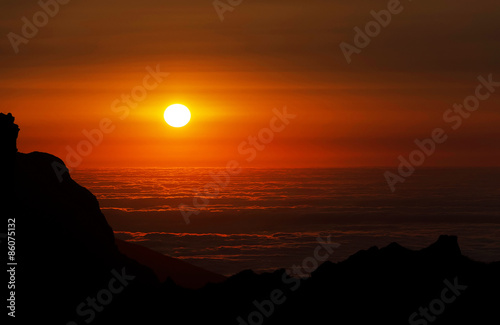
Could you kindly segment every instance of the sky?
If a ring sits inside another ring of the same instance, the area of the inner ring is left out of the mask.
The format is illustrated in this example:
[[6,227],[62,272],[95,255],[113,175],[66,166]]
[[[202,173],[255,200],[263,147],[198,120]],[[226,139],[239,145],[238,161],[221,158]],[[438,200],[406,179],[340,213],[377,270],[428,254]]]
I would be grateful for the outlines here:
[[[20,152],[42,151],[57,155],[73,168],[100,167],[192,167],[225,166],[228,161],[236,160],[249,167],[333,167],[398,166],[400,156],[408,158],[417,147],[414,140],[430,138],[437,127],[447,135],[426,158],[424,166],[500,166],[499,123],[500,86],[482,87],[482,97],[474,111],[447,112],[471,96],[475,97],[480,76],[500,81],[500,48],[498,37],[500,8],[495,1],[482,0],[471,3],[447,0],[439,1],[301,1],[245,0],[221,14],[210,0],[175,1],[167,0],[120,1],[72,0],[65,4],[48,1],[53,14],[44,21],[38,1],[10,1],[1,5],[0,106],[3,113],[12,112],[21,128],[18,144]],[[369,42],[346,59],[340,44],[355,46],[355,26],[363,30],[380,10],[390,13],[390,21],[369,36]],[[191,108],[191,122],[183,128],[171,128],[163,119],[164,108],[177,102]],[[266,144],[258,142],[254,159],[249,159],[250,138],[259,136],[273,137]],[[271,121],[284,108],[293,118],[275,123],[279,131],[269,133]],[[35,16],[39,19],[37,32],[22,27]],[[130,96],[135,88],[137,100],[125,105],[122,96]],[[85,147],[85,132],[96,135],[90,146]],[[146,92],[137,92],[149,74]],[[105,131],[96,132],[103,124]]]

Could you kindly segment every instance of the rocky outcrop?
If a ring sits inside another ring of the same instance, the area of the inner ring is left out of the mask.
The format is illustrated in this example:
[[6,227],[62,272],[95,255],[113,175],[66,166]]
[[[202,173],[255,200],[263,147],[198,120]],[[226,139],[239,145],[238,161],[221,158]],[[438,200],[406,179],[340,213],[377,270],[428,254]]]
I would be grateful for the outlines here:
[[[285,270],[260,275],[248,270],[229,278],[225,283],[208,286],[199,291],[188,294],[182,291],[174,291],[172,285],[166,287],[162,297],[170,297],[167,303],[184,316],[185,324],[193,324],[216,319],[218,324],[354,324],[392,324],[396,325],[457,324],[499,324],[500,318],[497,310],[500,305],[500,263],[487,264],[473,261],[463,256],[454,236],[441,236],[436,242],[427,248],[417,251],[407,249],[395,243],[383,248],[374,247],[357,253],[340,263],[324,262],[309,278],[301,280],[288,277]],[[188,313],[188,310],[197,310],[196,314]]]
[[[7,219],[15,219],[16,263],[16,314],[18,320],[23,318],[26,323],[35,318],[37,323],[45,318],[49,324],[66,324],[71,321],[81,325],[91,318],[93,323],[110,324],[109,320],[128,323],[141,318],[145,308],[150,306],[149,297],[153,297],[159,282],[155,275],[150,269],[123,255],[116,246],[113,232],[100,210],[98,202],[90,192],[73,181],[68,172],[60,179],[53,169],[53,161],[63,165],[60,159],[49,154],[38,152],[26,154],[17,152],[16,141],[19,130],[12,116],[2,114],[0,118],[2,185],[2,227],[7,226]],[[120,293],[114,294],[108,308],[101,309],[98,299],[95,307],[87,303],[87,298],[97,297],[101,290],[106,289],[116,273],[125,274],[132,279]]]

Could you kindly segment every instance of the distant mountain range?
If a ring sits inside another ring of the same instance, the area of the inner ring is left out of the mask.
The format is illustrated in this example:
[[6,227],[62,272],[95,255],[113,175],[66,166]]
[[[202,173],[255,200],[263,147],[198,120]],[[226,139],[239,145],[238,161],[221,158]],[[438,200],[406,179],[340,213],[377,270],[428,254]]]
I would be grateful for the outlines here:
[[0,114],[0,142],[2,181],[2,227],[6,226],[9,219],[15,219],[16,289],[15,321],[20,324],[174,324],[424,324],[500,324],[500,262],[486,264],[470,260],[462,255],[455,236],[441,236],[433,245],[419,251],[412,251],[394,243],[381,249],[374,247],[359,252],[340,263],[324,262],[306,279],[292,278],[282,268],[272,273],[258,274],[248,270],[227,278],[131,243],[115,239],[94,195],[73,181],[60,159],[49,154],[37,152],[26,154],[17,152],[16,141],[19,130],[12,116]]

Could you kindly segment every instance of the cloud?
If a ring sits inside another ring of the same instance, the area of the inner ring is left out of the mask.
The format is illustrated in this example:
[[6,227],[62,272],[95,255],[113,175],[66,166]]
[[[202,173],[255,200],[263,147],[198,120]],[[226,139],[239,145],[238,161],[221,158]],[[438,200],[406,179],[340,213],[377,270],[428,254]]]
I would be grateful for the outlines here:
[[337,226],[335,230],[315,232],[271,232],[226,234],[222,233],[179,233],[157,232],[114,232],[118,238],[140,244],[170,256],[177,257],[196,265],[226,275],[231,275],[246,269],[252,269],[258,272],[268,271],[283,268],[290,268],[312,254],[317,246],[317,237],[326,238],[331,235],[331,241],[341,245],[329,259],[333,261],[341,261],[358,251],[373,246],[383,247],[395,241],[411,249],[420,249],[432,244],[441,234],[458,235],[463,254],[477,260],[486,261],[496,261],[500,255],[500,227],[496,224],[476,224],[456,225],[443,223],[431,225],[416,224],[412,225],[351,225]]

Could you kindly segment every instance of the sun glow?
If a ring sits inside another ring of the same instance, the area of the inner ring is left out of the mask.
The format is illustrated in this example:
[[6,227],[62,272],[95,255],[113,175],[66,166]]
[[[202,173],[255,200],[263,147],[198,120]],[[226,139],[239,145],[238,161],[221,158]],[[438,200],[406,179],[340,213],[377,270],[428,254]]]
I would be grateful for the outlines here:
[[173,127],[183,127],[189,122],[191,118],[191,114],[189,110],[186,106],[179,104],[173,104],[166,109],[164,113],[164,118],[167,124]]

